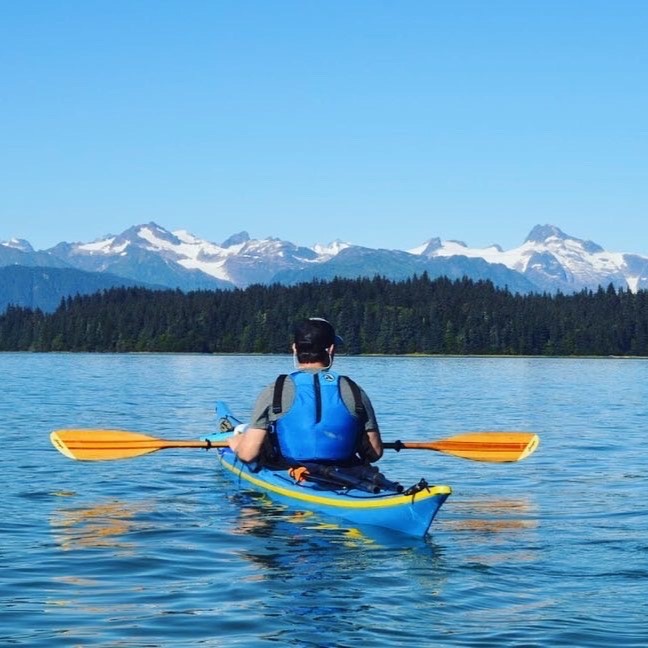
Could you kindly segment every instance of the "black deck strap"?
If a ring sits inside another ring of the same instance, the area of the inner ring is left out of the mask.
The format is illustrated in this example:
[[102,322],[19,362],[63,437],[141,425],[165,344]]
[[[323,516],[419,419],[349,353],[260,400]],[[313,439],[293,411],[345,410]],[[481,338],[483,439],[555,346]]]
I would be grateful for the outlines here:
[[342,376],[347,382],[351,390],[354,399],[355,407],[355,412],[360,418],[365,419],[366,417],[366,410],[362,401],[361,391],[359,387],[352,379],[347,376]]
[[272,411],[274,415],[281,413],[282,409],[282,394],[285,381],[287,377],[287,374],[282,374],[277,377],[275,382],[273,396]]

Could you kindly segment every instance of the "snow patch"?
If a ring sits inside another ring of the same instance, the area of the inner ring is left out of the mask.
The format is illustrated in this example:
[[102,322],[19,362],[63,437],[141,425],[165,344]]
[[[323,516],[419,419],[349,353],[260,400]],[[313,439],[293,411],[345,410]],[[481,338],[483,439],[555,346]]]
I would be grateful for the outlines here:
[[317,255],[330,258],[335,256],[345,249],[351,247],[349,244],[338,239],[326,245],[317,243],[311,248]]
[[25,252],[33,252],[34,250],[31,244],[27,240],[14,237],[6,241],[0,242],[0,245],[10,248]]
[[113,245],[117,237],[110,237],[110,238],[99,240],[85,244],[80,244],[76,246],[76,251],[83,253],[94,254],[115,255],[120,254],[126,250],[130,244],[128,240],[119,245]]

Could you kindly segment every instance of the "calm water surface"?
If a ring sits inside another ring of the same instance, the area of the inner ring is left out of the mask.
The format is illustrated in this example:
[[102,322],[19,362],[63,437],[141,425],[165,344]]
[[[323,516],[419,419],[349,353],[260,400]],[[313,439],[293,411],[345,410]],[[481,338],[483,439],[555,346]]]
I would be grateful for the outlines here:
[[648,644],[648,453],[644,450],[648,415],[648,364],[647,360],[419,358],[338,358],[336,368],[355,377],[373,398],[386,440],[430,440],[472,430],[529,430],[541,435],[541,446],[534,456],[515,464],[482,464],[424,451],[388,452],[381,463],[386,474],[406,484],[425,479],[451,485],[454,491],[435,520],[430,537],[419,541],[347,526],[342,522],[280,508],[259,497],[236,493],[211,454],[200,450],[168,450],[126,461],[82,463],[63,458],[49,443],[49,431],[63,427],[110,427],[149,433],[159,437],[196,439],[214,430],[213,402],[223,398],[243,417],[249,415],[255,393],[278,373],[292,369],[289,357],[228,357],[165,355],[0,354],[0,421],[2,498],[0,504],[0,645],[59,646],[323,646],[644,646]]

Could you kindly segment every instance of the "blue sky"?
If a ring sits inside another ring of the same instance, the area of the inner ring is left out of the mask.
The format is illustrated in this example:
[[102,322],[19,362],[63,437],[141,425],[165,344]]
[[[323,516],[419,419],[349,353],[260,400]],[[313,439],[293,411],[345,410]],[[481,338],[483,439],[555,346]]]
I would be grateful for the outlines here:
[[87,241],[152,220],[169,229],[185,229],[216,243],[243,229],[259,239],[270,235],[307,245],[339,239],[371,247],[409,249],[436,235],[481,247],[497,242],[507,249],[521,244],[533,225],[550,223],[579,238],[591,239],[611,250],[648,254],[648,2],[641,0],[486,1],[276,0],[37,1],[4,2],[0,24],[0,240],[22,236],[40,250],[62,241]]

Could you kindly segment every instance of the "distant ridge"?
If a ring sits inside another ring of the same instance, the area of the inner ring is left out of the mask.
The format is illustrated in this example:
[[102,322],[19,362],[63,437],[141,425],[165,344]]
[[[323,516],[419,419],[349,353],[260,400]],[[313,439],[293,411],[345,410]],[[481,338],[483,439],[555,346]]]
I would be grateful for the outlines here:
[[44,267],[30,267],[13,265],[0,268],[0,314],[10,305],[34,309],[38,308],[46,312],[52,312],[60,305],[61,299],[78,294],[90,294],[115,287],[123,287],[141,286],[154,289],[162,288],[107,273],[93,273],[70,268]]
[[[119,235],[108,235],[88,243],[62,242],[47,250],[35,251],[27,240],[17,238],[0,243],[0,266],[58,267],[111,275],[110,286],[118,276],[123,285],[154,285],[183,291],[245,288],[253,284],[293,284],[318,280],[382,276],[388,279],[400,280],[425,273],[429,276],[491,281],[496,287],[523,294],[561,291],[566,294],[609,286],[637,291],[648,288],[648,257],[624,252],[611,252],[594,242],[569,235],[553,224],[536,225],[520,246],[506,251],[496,244],[483,248],[471,248],[465,242],[432,237],[411,250],[375,249],[339,241],[305,247],[275,238],[253,239],[246,230],[233,234],[220,244],[205,240],[185,230],[170,231],[154,222],[131,226]],[[27,283],[21,284],[26,292],[22,295],[16,283],[10,296],[13,303],[51,306],[51,301]],[[78,286],[73,279],[65,284],[70,293],[87,292],[88,280],[79,276]]]

